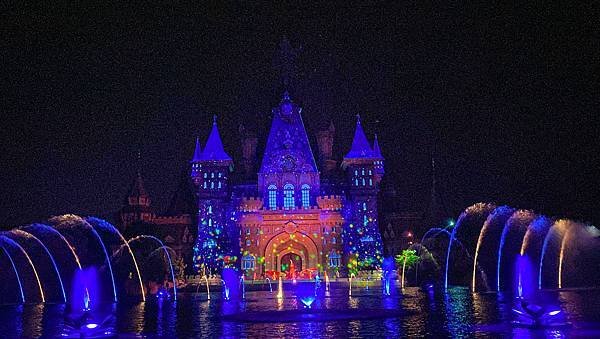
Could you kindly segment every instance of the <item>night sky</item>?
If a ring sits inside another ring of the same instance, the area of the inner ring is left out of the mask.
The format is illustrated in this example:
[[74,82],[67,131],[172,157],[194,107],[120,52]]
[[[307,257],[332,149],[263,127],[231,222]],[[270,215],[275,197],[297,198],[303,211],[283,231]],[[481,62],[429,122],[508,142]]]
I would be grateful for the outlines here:
[[2,127],[0,161],[0,227],[6,229],[67,212],[111,218],[121,206],[139,166],[155,207],[164,210],[193,152],[195,136],[207,139],[213,114],[217,114],[226,150],[238,161],[241,156],[238,129],[240,122],[260,135],[259,154],[263,151],[271,110],[279,101],[283,88],[272,61],[282,37],[287,36],[294,47],[302,47],[292,99],[303,106],[303,117],[316,153],[315,132],[332,120],[336,128],[335,151],[340,159],[350,147],[356,113],[360,113],[368,136],[379,133],[388,179],[402,197],[402,209],[422,212],[428,205],[431,178],[430,157],[436,156],[438,191],[449,212],[456,216],[465,207],[481,200],[600,223],[599,136],[599,95],[600,33],[591,8],[576,7],[498,7],[415,7],[409,3],[393,7],[303,7],[300,2],[279,2],[271,7],[182,8],[177,5],[116,7],[71,5],[47,7],[4,7],[1,16],[0,121]]

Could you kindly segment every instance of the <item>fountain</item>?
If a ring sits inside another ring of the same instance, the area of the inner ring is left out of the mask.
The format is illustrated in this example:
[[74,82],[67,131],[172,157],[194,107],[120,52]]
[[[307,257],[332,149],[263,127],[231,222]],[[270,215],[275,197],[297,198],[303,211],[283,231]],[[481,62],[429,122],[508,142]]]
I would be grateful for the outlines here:
[[138,279],[140,287],[140,291],[142,296],[142,301],[146,300],[144,285],[143,286],[142,278],[136,258],[129,244],[120,232],[111,224],[101,219],[92,217],[88,217],[84,219],[96,229],[102,229],[113,234],[116,234],[127,249],[131,257]]
[[283,299],[283,285],[282,278],[283,277],[279,276],[278,289],[277,298],[279,299]]
[[95,229],[86,221],[81,217],[71,214],[65,214],[65,215],[54,217],[49,220],[52,225],[60,232],[65,232],[87,230],[89,231],[100,246],[104,255],[105,261],[108,268],[112,285],[114,302],[117,302],[117,292],[115,280],[109,255],[107,250],[101,238]]
[[[492,272],[492,267],[497,267],[498,253],[496,244],[498,243],[504,228],[506,222],[516,210],[507,206],[500,206],[493,210],[487,217],[479,234],[473,261],[472,280],[471,286],[473,292],[477,292],[477,272],[481,271],[482,280],[486,283],[486,289],[490,289],[487,284],[488,278],[485,272]],[[480,259],[480,252],[487,254]],[[493,254],[496,254],[496,260],[494,260]],[[492,273],[497,273],[496,269]],[[498,280],[495,276],[493,280]]]
[[240,277],[240,286],[242,293],[242,299],[245,299],[245,278],[243,274]]
[[[17,248],[23,255],[25,257],[31,268],[35,277],[39,290],[41,301],[44,302],[46,301],[44,291],[36,268],[27,252],[17,243],[8,237],[0,234],[0,240],[8,244],[13,247]],[[11,258],[11,263],[14,264],[14,262]],[[8,252],[4,246],[5,252]]]
[[467,224],[465,232],[467,236],[466,238],[474,232],[468,226],[473,225],[479,225],[483,223],[482,219],[484,220],[495,207],[493,204],[477,203],[467,208],[459,217],[452,231],[446,254],[446,261],[444,279],[444,288],[447,289],[448,285],[449,269],[451,252],[454,240],[458,238],[458,232],[463,228],[462,224]]
[[74,277],[72,288],[70,308],[69,312],[65,315],[65,323],[61,337],[66,338],[85,338],[89,337],[93,338],[114,337],[116,334],[114,328],[116,320],[114,316],[114,308],[107,314],[98,307],[95,301],[101,300],[100,293],[97,283],[98,282],[96,269],[92,267],[86,269],[77,271]]
[[206,275],[204,275],[203,278],[204,279],[206,283],[207,295],[207,300],[210,300],[210,290],[209,283],[208,279]]
[[[489,210],[491,205],[484,204],[479,207],[467,209],[451,234],[445,229],[430,230],[422,237],[423,241],[443,243],[445,259],[449,260],[446,244],[453,249],[449,265],[435,267],[448,270],[448,275],[438,274],[439,281],[460,282],[472,289],[451,286],[442,294],[437,294],[431,273],[421,289],[407,287],[412,281],[412,262],[406,257],[396,260],[392,257],[383,259],[381,281],[374,280],[363,272],[352,271],[348,278],[348,295],[343,284],[330,284],[328,272],[322,271],[310,279],[299,279],[305,276],[304,270],[293,285],[295,268],[289,271],[290,284],[283,284],[283,276],[279,276],[276,298],[267,297],[272,293],[272,278],[266,277],[264,283],[270,287],[246,285],[244,276],[230,262],[221,275],[223,297],[215,304],[198,302],[199,298],[183,298],[177,308],[170,304],[161,305],[178,292],[170,252],[158,239],[151,236],[140,236],[127,241],[107,223],[99,219],[69,217],[54,223],[61,232],[47,225],[31,225],[0,235],[0,260],[6,258],[3,263],[4,283],[14,302],[27,309],[43,297],[48,309],[55,300],[70,303],[58,314],[65,320],[59,324],[63,337],[115,336],[116,311],[106,312],[107,299],[113,300],[114,294],[109,292],[109,261],[113,264],[119,300],[127,300],[121,295],[125,277],[117,267],[127,268],[131,293],[140,300],[143,278],[150,279],[152,261],[143,262],[141,252],[151,250],[150,257],[162,260],[157,275],[167,280],[137,317],[142,325],[133,330],[138,334],[177,335],[168,328],[183,328],[174,323],[182,305],[187,311],[189,302],[193,302],[194,319],[218,335],[228,334],[226,328],[254,328],[254,323],[295,323],[301,327],[324,321],[336,328],[338,322],[384,319],[380,330],[391,329],[386,334],[410,335],[414,325],[403,317],[412,312],[426,312],[426,326],[436,326],[438,318],[450,326],[436,329],[441,333],[454,334],[461,322],[455,315],[464,310],[473,310],[486,321],[502,321],[501,326],[542,329],[567,326],[565,312],[574,309],[564,300],[575,292],[564,288],[577,286],[580,272],[592,273],[583,277],[594,277],[594,265],[571,265],[587,254],[586,264],[597,252],[600,236],[595,228],[568,220],[554,220],[504,206]],[[359,293],[363,280],[365,290],[381,286],[382,293],[353,296],[353,288],[358,278]],[[493,291],[506,291],[497,295],[473,293],[486,287],[488,276]],[[540,287],[561,287],[560,303],[553,292],[539,291]],[[207,299],[211,301],[209,277],[204,274],[197,285],[206,284]],[[420,243],[409,248],[422,256],[431,255]],[[119,328],[130,325],[128,315],[119,314]],[[427,310],[406,311],[421,302],[429,303]],[[401,290],[407,304],[389,296]],[[128,302],[120,302],[118,309],[127,313]],[[489,299],[496,313],[489,318]],[[11,331],[9,337],[30,336],[17,331],[15,336]],[[24,314],[23,323],[34,323]],[[151,317],[156,317],[156,322],[144,322]],[[206,311],[207,317],[197,316]],[[365,335],[362,329],[356,335]],[[35,332],[33,336],[47,335]]]
[[177,301],[177,283],[174,274],[174,269],[172,264],[171,257],[168,250],[168,247],[164,246],[163,242],[157,238],[153,236],[147,235],[141,235],[127,241],[128,245],[135,241],[139,241],[145,239],[149,239],[155,242],[159,245],[159,249],[163,249],[168,261],[172,280],[173,284],[173,290],[174,300]]
[[[64,302],[66,303],[67,299],[62,278],[59,272],[58,267],[54,258],[54,257],[40,239],[29,233],[22,230],[16,229],[8,232],[18,238],[32,239],[42,248],[50,260],[53,268],[56,274],[60,287],[61,294]],[[12,239],[15,240],[17,239]]]
[[3,244],[0,243],[0,247],[8,258],[10,262],[16,277],[18,285],[21,298],[21,302],[24,303],[25,299],[22,284],[21,279],[15,265],[13,258]]
[[229,301],[230,299],[230,291],[225,281],[226,280],[221,279],[222,284],[223,288],[223,292],[224,300]]
[[515,319],[512,323],[516,326],[522,326],[535,328],[558,327],[565,327],[571,325],[566,320],[561,309],[553,303],[550,303],[541,299],[535,285],[535,278],[534,268],[528,257],[524,255],[518,255],[515,265],[515,269],[517,272],[517,277],[515,283],[515,288],[517,297],[515,305],[512,309]]

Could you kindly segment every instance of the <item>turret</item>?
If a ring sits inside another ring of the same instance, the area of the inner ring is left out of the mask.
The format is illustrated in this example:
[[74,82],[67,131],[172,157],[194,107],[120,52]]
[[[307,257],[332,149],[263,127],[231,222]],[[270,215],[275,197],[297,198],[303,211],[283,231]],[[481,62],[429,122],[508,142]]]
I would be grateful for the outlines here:
[[357,120],[355,134],[353,140],[351,149],[343,159],[342,166],[345,169],[349,187],[356,194],[364,194],[371,195],[376,194],[379,188],[379,184],[383,176],[383,158],[376,138],[374,144],[374,150],[370,145],[367,139],[361,124],[360,118],[357,114]]
[[154,216],[151,206],[151,199],[145,189],[141,173],[138,171],[130,190],[126,198],[124,206],[119,213],[120,223],[123,232],[130,224],[141,221],[146,222],[150,222]]
[[224,265],[224,258],[231,255],[230,239],[233,235],[229,230],[228,223],[229,217],[227,204],[229,199],[228,184],[228,176],[233,164],[231,157],[225,152],[220,136],[215,115],[213,122],[212,129],[203,151],[197,141],[196,150],[191,161],[191,177],[196,187],[198,199],[198,238],[194,248],[194,266],[198,270],[203,268],[213,272],[220,270]]
[[383,158],[380,151],[378,141],[374,142],[375,149],[371,148],[361,124],[360,116],[357,116],[356,128],[351,149],[343,159],[342,166],[345,171],[348,182],[348,196],[346,222],[343,235],[345,257],[349,259],[354,257],[363,268],[370,267],[378,267],[381,262],[383,251],[381,236],[378,226],[378,202],[377,198],[380,182],[383,176]]
[[214,198],[224,198],[227,196],[228,174],[233,164],[231,157],[225,152],[220,136],[217,125],[216,116],[214,116],[212,129],[205,146],[203,152],[197,139],[196,144],[196,148],[191,163],[191,176],[193,181],[197,188],[198,196],[201,199]]

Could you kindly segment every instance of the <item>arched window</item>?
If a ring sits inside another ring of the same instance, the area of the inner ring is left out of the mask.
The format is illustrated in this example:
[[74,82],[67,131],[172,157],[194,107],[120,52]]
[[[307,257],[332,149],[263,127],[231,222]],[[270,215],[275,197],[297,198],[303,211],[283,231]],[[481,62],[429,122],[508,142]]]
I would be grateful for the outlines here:
[[308,208],[310,205],[310,186],[307,184],[303,184],[301,188],[302,207]]
[[365,180],[366,179],[362,178],[362,186],[365,186],[366,184]]
[[340,267],[341,261],[341,255],[333,251],[332,251],[329,256],[329,266],[332,267]]
[[277,207],[277,198],[276,200],[277,194],[277,186],[273,184],[272,184],[268,186],[268,194],[269,208],[273,210],[275,210]]
[[210,187],[212,189],[214,189],[214,182],[211,182]]
[[256,259],[253,255],[246,255],[242,257],[242,269],[246,270],[251,269],[255,269]]
[[294,187],[293,185],[288,183],[284,187],[284,208],[290,209],[291,208],[295,207],[294,198]]
[[219,189],[222,188],[222,184],[221,181],[218,181],[218,187]]
[[369,185],[372,186],[373,185],[372,180],[373,179],[369,178]]
[[337,242],[337,241],[336,237],[332,237],[331,242],[332,244],[336,244]]

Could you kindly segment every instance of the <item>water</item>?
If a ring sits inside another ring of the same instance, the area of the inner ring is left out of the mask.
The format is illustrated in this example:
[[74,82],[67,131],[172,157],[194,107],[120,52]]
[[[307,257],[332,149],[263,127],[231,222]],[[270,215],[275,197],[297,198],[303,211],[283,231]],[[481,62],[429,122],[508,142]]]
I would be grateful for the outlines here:
[[[352,315],[352,311],[376,313],[386,310],[400,310],[404,314],[386,318],[353,320],[292,322],[277,322],[276,318],[271,316],[262,322],[222,321],[221,316],[243,313],[259,314],[263,312],[297,310],[304,308],[285,285],[285,299],[279,299],[268,291],[247,291],[246,300],[224,302],[217,294],[208,302],[206,293],[181,293],[177,302],[159,302],[150,297],[146,303],[121,301],[116,306],[118,332],[132,335],[179,337],[371,337],[375,336],[394,337],[421,337],[425,336],[448,337],[502,337],[507,336],[530,337],[569,337],[573,336],[600,337],[600,290],[570,290],[544,292],[548,298],[554,299],[567,314],[573,325],[570,329],[546,331],[517,328],[510,325],[512,298],[499,293],[472,294],[466,287],[449,287],[447,294],[440,291],[425,292],[417,288],[408,287],[392,296],[382,296],[378,289],[355,288],[352,296],[348,296],[348,286],[332,283],[329,296],[316,298],[312,309]],[[9,337],[59,336],[64,320],[65,306],[61,304],[28,304],[22,305],[0,306],[0,333]]]

